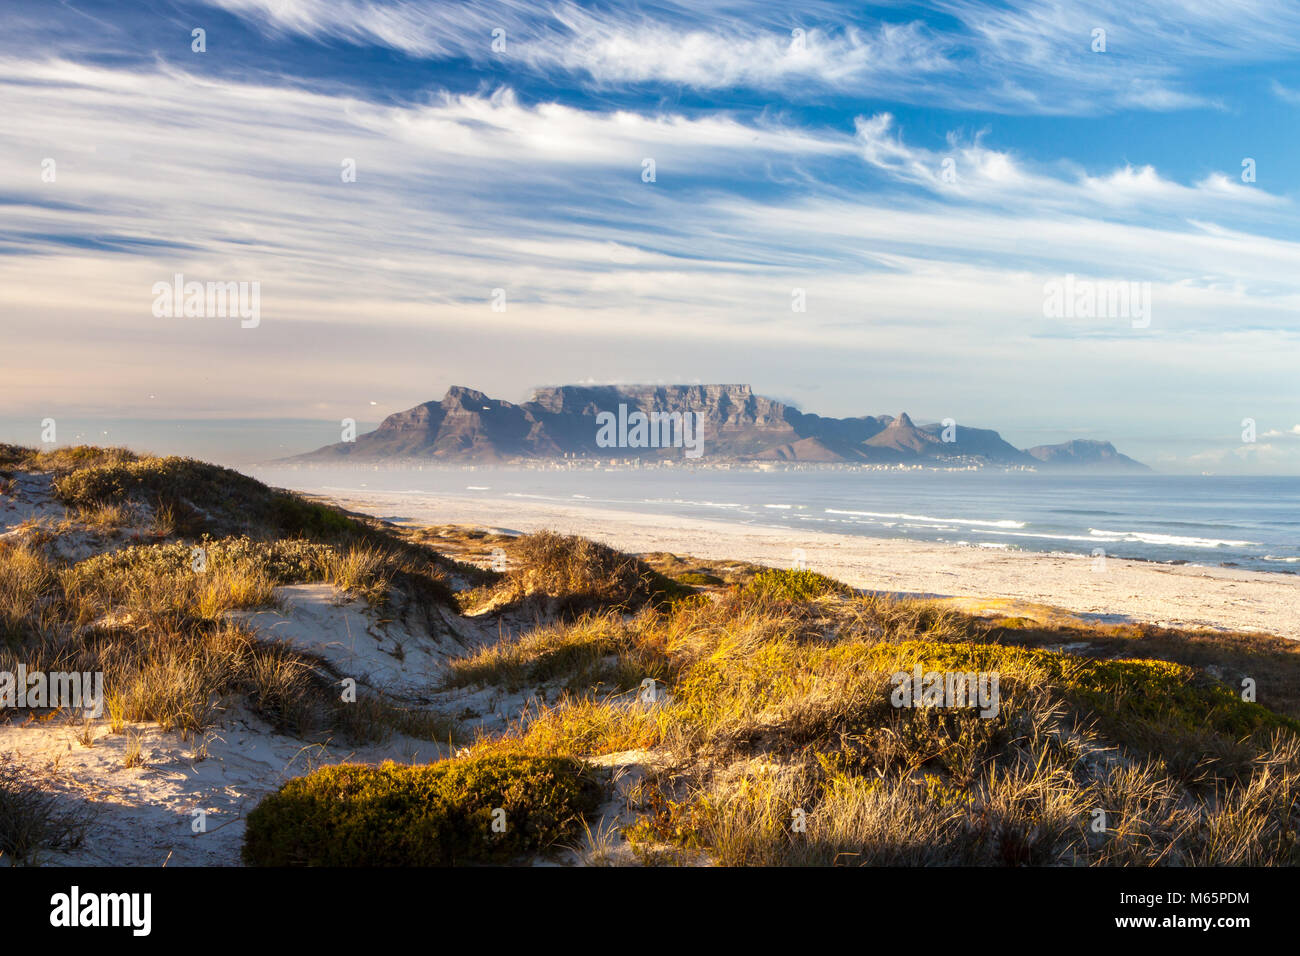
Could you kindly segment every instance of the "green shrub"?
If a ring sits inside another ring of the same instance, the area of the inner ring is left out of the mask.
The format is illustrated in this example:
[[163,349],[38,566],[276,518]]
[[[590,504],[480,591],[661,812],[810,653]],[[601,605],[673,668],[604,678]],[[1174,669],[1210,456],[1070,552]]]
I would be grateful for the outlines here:
[[1080,660],[1039,651],[1048,662],[1059,662],[1059,677],[1071,698],[1082,707],[1090,709],[1108,726],[1141,723],[1162,727],[1166,731],[1199,729],[1237,739],[1282,728],[1300,734],[1300,721],[1276,713],[1259,704],[1244,701],[1237,692],[1213,680],[1198,676],[1192,668],[1176,663],[1154,660]]
[[681,584],[689,586],[720,586],[726,582],[720,577],[707,572],[693,571],[676,575],[674,579]]
[[755,574],[746,589],[760,596],[779,600],[806,601],[825,596],[847,596],[853,593],[849,586],[829,577],[809,570],[766,569]]
[[55,493],[66,505],[89,506],[108,502],[151,501],[161,497],[187,497],[195,504],[237,503],[232,500],[241,495],[264,493],[267,489],[259,483],[233,470],[185,458],[175,456],[90,465],[60,476],[54,482]]
[[286,533],[296,533],[314,537],[326,537],[339,535],[350,531],[359,532],[364,527],[335,508],[304,500],[289,493],[277,492],[271,497],[269,519],[275,527]]
[[[506,862],[542,851],[581,832],[583,817],[597,809],[602,793],[593,771],[573,759],[499,754],[419,766],[345,764],[325,768],[292,780],[264,799],[248,816],[243,852],[245,864],[269,866],[443,866]],[[493,832],[495,809],[504,810],[504,832]]]

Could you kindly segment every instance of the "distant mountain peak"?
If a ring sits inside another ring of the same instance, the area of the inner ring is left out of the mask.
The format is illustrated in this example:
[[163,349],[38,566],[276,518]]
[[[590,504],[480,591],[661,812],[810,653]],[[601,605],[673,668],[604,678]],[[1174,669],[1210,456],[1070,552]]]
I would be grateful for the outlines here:
[[1046,465],[1058,467],[1104,468],[1110,470],[1137,471],[1151,471],[1146,465],[1118,452],[1110,441],[1083,439],[1074,439],[1059,444],[1035,446],[1027,450],[1027,454]]
[[487,409],[499,404],[496,400],[491,399],[484,393],[472,388],[461,386],[450,386],[441,403],[445,407],[449,408],[458,406],[467,409]]
[[453,385],[448,388],[443,400],[445,402],[452,400],[464,400],[485,402],[489,401],[488,397],[485,393],[470,387],[457,385]]
[[904,457],[925,455],[929,453],[930,447],[938,442],[938,438],[917,428],[906,412],[902,412],[895,418],[882,431],[868,439],[865,444],[873,448],[887,450]]

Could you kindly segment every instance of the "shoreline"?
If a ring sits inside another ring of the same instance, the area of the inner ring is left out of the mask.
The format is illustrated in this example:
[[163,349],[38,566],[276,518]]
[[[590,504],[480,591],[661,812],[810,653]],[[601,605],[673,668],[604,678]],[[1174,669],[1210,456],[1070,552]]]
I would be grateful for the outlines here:
[[340,506],[401,524],[433,525],[454,524],[525,533],[546,529],[588,537],[630,553],[664,551],[711,560],[734,560],[790,568],[799,550],[807,567],[863,589],[948,598],[975,611],[1010,601],[1057,608],[1096,620],[1273,633],[1289,639],[1300,639],[1300,576],[1289,573],[1106,557],[1099,567],[1091,556],[980,547],[809,531],[796,535],[787,529],[705,518],[695,519],[515,498],[496,498],[405,492],[304,492],[337,502]]

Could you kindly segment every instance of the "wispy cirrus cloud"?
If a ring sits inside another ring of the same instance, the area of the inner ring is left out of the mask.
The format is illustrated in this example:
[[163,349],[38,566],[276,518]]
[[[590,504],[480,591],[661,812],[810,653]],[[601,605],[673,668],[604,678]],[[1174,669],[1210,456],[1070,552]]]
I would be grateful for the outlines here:
[[1300,105],[1300,89],[1294,89],[1284,85],[1274,79],[1270,85],[1271,92],[1279,99],[1289,104]]
[[862,157],[870,166],[895,180],[949,200],[1001,204],[1021,210],[1030,208],[1097,215],[1123,209],[1131,219],[1144,214],[1173,215],[1185,220],[1215,213],[1237,217],[1275,213],[1278,217],[1294,215],[1292,203],[1286,198],[1216,171],[1189,185],[1169,180],[1149,164],[1138,167],[1128,164],[1101,174],[1091,174],[1062,157],[1052,169],[1020,159],[1013,151],[986,147],[982,134],[963,138],[950,132],[945,149],[926,148],[907,143],[892,114],[882,113],[855,120],[856,138]]
[[[636,83],[681,86],[707,91],[747,89],[803,98],[827,95],[882,96],[919,104],[1012,113],[1091,115],[1121,109],[1169,111],[1213,104],[1216,97],[1200,89],[1198,73],[1208,66],[1280,61],[1300,48],[1300,12],[1284,0],[1262,0],[1245,8],[1217,1],[1161,0],[1138,8],[1129,3],[1040,0],[1009,4],[971,0],[951,0],[938,6],[949,19],[941,26],[898,4],[880,3],[849,9],[828,0],[812,0],[791,13],[756,0],[740,0],[700,7],[668,0],[631,7],[561,1],[541,5],[502,0],[482,4],[428,0],[208,0],[270,31],[351,43],[385,46],[416,57],[458,58],[541,74],[567,76],[603,90]],[[1106,31],[1105,54],[1093,51],[1093,30]],[[493,31],[502,31],[505,48],[493,48]]]
[[[1042,283],[1066,271],[1155,282],[1165,335],[1221,331],[1223,314],[1274,337],[1291,336],[1300,295],[1300,245],[1249,230],[1250,210],[1262,216],[1288,201],[1263,192],[1243,198],[1212,180],[1186,186],[1128,166],[1098,177],[1041,167],[979,141],[956,143],[957,183],[939,177],[944,152],[911,147],[886,115],[863,118],[852,131],[815,130],[722,114],[583,110],[552,103],[528,105],[506,90],[483,96],[443,95],[420,105],[394,106],[288,88],[220,82],[171,69],[141,73],[57,62],[0,61],[0,89],[17,108],[0,159],[12,182],[26,175],[25,202],[2,211],[10,241],[0,269],[10,306],[20,310],[63,309],[143,336],[158,325],[148,310],[150,284],[175,272],[261,279],[269,325],[324,323],[341,342],[365,325],[454,329],[481,321],[491,288],[506,288],[514,307],[492,321],[518,336],[608,334],[610,329],[649,329],[707,351],[741,333],[749,342],[800,343],[825,348],[904,348],[918,327],[946,330],[926,347],[958,361],[997,342],[1061,337],[1061,345],[1035,345],[1040,356],[1067,354],[1080,333],[1131,341],[1125,322],[1086,328],[1043,324]],[[90,235],[116,238],[120,246],[71,257],[62,241]],[[37,185],[37,160],[49,152],[60,162],[58,184]],[[1184,366],[1189,357],[1142,348],[1142,362]],[[798,167],[800,189],[771,189],[777,170]],[[788,304],[792,287],[807,287],[813,309],[795,315]],[[339,163],[355,158],[358,182],[340,182]],[[642,181],[642,158],[657,158],[658,180]],[[865,298],[876,320],[865,326],[856,317]],[[865,178],[846,187],[846,171]],[[23,334],[38,342],[39,324]]]

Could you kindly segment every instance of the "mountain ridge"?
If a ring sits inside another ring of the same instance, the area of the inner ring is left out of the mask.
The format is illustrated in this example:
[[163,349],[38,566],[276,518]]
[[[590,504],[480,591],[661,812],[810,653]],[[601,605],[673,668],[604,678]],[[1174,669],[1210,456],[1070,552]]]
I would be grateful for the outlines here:
[[1005,441],[995,430],[956,425],[952,420],[917,425],[908,414],[830,418],[807,412],[755,392],[748,384],[703,385],[566,385],[538,387],[528,401],[517,405],[466,386],[452,385],[441,400],[432,400],[387,416],[374,431],[285,460],[292,462],[415,460],[436,462],[497,464],[564,458],[660,460],[707,455],[711,461],[899,464],[983,464],[1058,469],[1077,467],[1089,470],[1148,471],[1148,467],[1118,452],[1110,442],[1080,439],[1022,450]]

